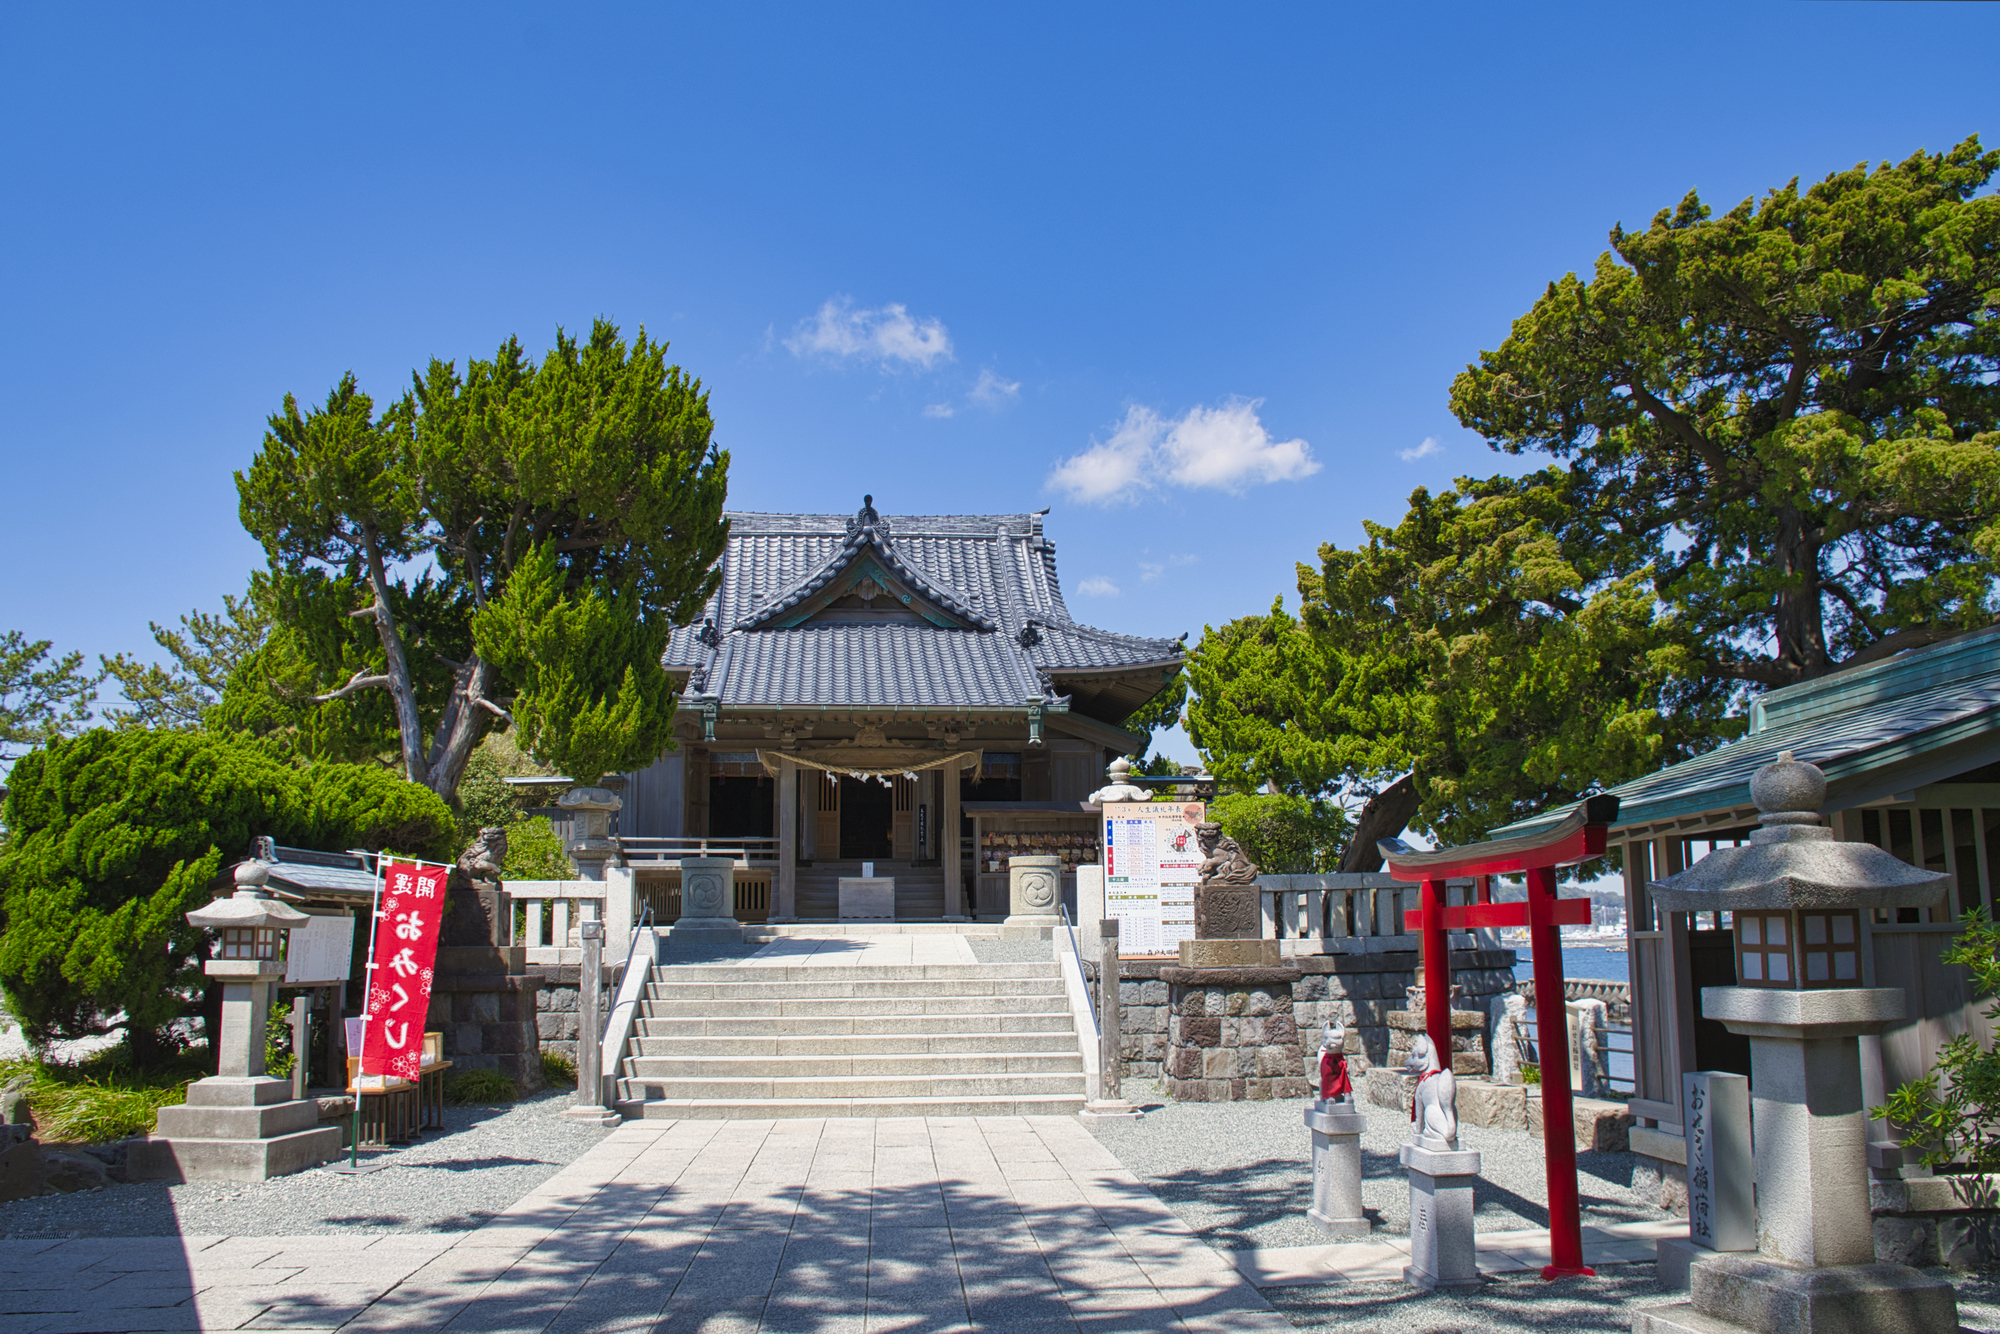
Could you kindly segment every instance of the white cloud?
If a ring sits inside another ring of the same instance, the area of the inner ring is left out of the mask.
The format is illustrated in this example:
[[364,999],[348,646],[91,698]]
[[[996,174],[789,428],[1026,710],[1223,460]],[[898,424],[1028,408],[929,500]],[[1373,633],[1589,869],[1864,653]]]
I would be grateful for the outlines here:
[[1197,405],[1180,419],[1169,419],[1142,405],[1131,406],[1110,437],[1059,463],[1048,481],[1081,502],[1101,503],[1135,499],[1138,493],[1164,485],[1240,493],[1251,485],[1301,479],[1322,469],[1304,439],[1275,440],[1257,416],[1263,400],[1232,398],[1215,407]]
[[928,369],[938,362],[953,360],[952,345],[946,328],[937,318],[913,318],[900,302],[871,309],[854,309],[849,298],[837,297],[824,303],[813,319],[801,321],[784,341],[787,348],[800,358],[816,357],[834,361],[871,360],[888,367],[900,365]]
[[946,419],[955,416],[955,409],[948,403],[934,403],[925,406],[921,414],[928,418]]
[[1412,462],[1444,453],[1444,448],[1435,437],[1425,437],[1419,445],[1398,451],[1398,457],[1405,462]]
[[1120,592],[1118,586],[1109,579],[1100,575],[1093,575],[1083,580],[1076,588],[1079,593],[1090,596],[1118,596]]
[[982,368],[975,386],[967,394],[969,399],[993,411],[1019,399],[1020,383],[1005,381],[989,368]]

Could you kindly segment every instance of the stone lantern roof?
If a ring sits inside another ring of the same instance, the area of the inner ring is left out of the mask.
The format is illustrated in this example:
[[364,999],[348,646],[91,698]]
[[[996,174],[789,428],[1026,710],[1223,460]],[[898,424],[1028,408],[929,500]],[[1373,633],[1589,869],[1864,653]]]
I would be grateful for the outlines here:
[[191,925],[208,930],[231,928],[270,928],[291,929],[303,926],[312,919],[310,915],[267,895],[264,889],[271,867],[258,859],[239,863],[233,872],[237,889],[232,896],[214,901],[205,907],[189,912],[185,917]]
[[1795,760],[1791,751],[1781,751],[1777,760],[1756,771],[1749,788],[1762,819],[1747,845],[1717,849],[1685,871],[1649,885],[1657,907],[1676,912],[1855,909],[1926,907],[1941,901],[1949,875],[1914,867],[1873,844],[1838,841],[1819,812],[1826,799],[1826,777],[1818,767]]

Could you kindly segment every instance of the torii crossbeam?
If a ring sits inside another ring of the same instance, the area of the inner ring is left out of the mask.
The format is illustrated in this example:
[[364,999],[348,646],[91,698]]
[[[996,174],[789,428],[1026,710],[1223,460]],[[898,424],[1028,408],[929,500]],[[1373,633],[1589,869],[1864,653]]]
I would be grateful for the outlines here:
[[[1524,925],[1528,929],[1535,988],[1540,1062],[1546,1185],[1549,1208],[1552,1263],[1543,1269],[1544,1279],[1595,1273],[1582,1262],[1565,991],[1558,927],[1590,924],[1590,901],[1557,898],[1556,869],[1594,859],[1605,851],[1607,826],[1616,820],[1620,801],[1614,795],[1589,796],[1558,824],[1542,833],[1428,852],[1416,850],[1393,838],[1377,844],[1394,880],[1421,883],[1421,908],[1404,914],[1407,927],[1419,931],[1425,975],[1425,1027],[1441,1062],[1451,1060],[1449,931]],[[1523,873],[1527,882],[1527,902],[1500,904],[1490,902],[1490,881],[1482,881],[1479,903],[1448,907],[1445,884],[1449,879]]]

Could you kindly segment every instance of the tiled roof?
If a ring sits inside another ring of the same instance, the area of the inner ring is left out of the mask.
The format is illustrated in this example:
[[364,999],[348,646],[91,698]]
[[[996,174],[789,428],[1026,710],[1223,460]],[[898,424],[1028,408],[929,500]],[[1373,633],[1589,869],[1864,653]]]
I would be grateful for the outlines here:
[[[1984,736],[2000,737],[2000,629],[1994,629],[1764,695],[1751,709],[1751,731],[1735,742],[1609,790],[1622,800],[1618,825],[1624,827],[1750,804],[1749,779],[1784,749],[1824,770],[1835,793],[1871,772]],[[1494,831],[1494,838],[1538,830],[1561,819],[1568,806]]]
[[1016,645],[1000,634],[945,630],[912,624],[823,625],[734,633],[727,637],[707,675],[705,693],[717,696],[722,706],[823,704],[832,706],[1022,708],[1044,699],[1043,685]]
[[[1111,670],[1180,662],[1185,643],[1117,634],[1077,624],[1069,616],[1055,571],[1054,546],[1041,532],[1041,515],[880,516],[866,510],[861,516],[733,513],[718,589],[699,623],[674,632],[664,657],[668,667],[693,670],[689,699],[718,695],[723,705],[818,703],[1023,707],[1049,693],[1040,677]],[[865,552],[876,554],[895,574],[962,622],[992,629],[949,629],[936,625],[809,622],[790,629],[771,625],[824,589],[845,565]]]

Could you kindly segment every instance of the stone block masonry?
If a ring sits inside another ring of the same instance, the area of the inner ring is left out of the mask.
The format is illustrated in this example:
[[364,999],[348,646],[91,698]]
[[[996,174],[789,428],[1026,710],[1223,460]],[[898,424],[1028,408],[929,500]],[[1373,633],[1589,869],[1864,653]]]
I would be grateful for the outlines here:
[[1165,1081],[1170,1097],[1200,1102],[1299,1098],[1308,1095],[1300,1037],[1294,1018],[1293,982],[1298,973],[1291,969],[1222,968],[1169,970],[1168,1054]]
[[[1362,1052],[1349,1057],[1350,1070],[1358,1081],[1370,1066],[1388,1064],[1392,1034],[1387,1015],[1405,1007],[1407,989],[1415,984],[1417,938],[1411,936],[1409,951],[1301,956],[1284,961],[1300,975],[1292,985],[1291,1017],[1303,1055],[1317,1050],[1318,1030],[1328,1021],[1337,1020],[1359,1036]],[[1172,962],[1125,960],[1119,970],[1125,1079],[1160,1080],[1165,1079],[1171,1004],[1170,989],[1160,972]],[[1454,951],[1452,980],[1460,989],[1458,1008],[1485,1011],[1493,997],[1513,990],[1514,951],[1509,950]],[[1096,963],[1086,960],[1085,973],[1095,981]],[[1483,1036],[1490,1054],[1490,1033]]]
[[[575,1061],[581,1004],[580,965],[558,966],[532,966],[531,971],[541,979],[534,1017],[539,1051],[560,1054]],[[609,1014],[615,998],[618,975],[622,970],[622,964],[605,966],[600,993],[600,1014]]]

